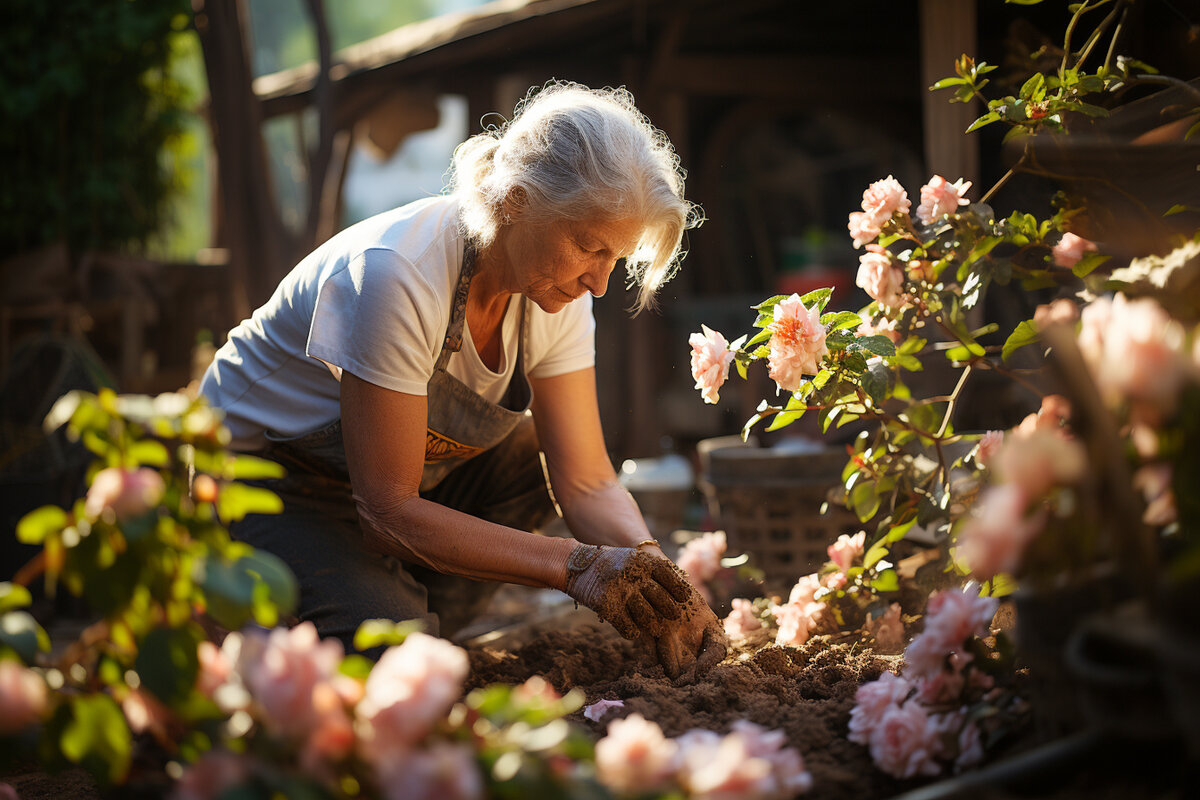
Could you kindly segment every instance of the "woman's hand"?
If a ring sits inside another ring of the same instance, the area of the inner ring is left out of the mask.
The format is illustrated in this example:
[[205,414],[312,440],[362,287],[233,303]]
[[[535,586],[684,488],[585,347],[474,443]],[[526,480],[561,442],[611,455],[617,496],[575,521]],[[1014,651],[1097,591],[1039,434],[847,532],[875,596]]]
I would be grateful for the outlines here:
[[717,618],[683,573],[667,558],[629,548],[579,544],[572,552],[568,562],[567,593],[611,623],[623,637],[633,639],[646,635],[654,640],[659,660],[669,678],[689,679],[708,670],[724,657],[726,648],[724,632]]

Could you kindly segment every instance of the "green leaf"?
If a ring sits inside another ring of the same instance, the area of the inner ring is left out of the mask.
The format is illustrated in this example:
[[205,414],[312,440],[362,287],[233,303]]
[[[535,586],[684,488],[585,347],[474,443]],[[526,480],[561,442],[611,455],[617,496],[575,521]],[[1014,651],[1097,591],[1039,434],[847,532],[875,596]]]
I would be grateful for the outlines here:
[[250,513],[270,514],[282,512],[283,504],[278,495],[268,490],[239,483],[230,483],[223,486],[217,500],[217,513],[226,522],[238,522]]
[[871,335],[873,336],[859,337],[854,342],[859,346],[875,355],[882,356],[886,358],[892,358],[896,356],[897,350],[895,343],[889,338],[883,335]]
[[872,518],[879,509],[880,501],[876,486],[873,481],[859,481],[849,493],[849,505],[859,519],[864,522]]
[[241,454],[233,458],[232,478],[236,480],[259,480],[284,477],[286,472],[282,465],[274,461],[254,456]]
[[40,544],[51,534],[60,532],[68,523],[68,515],[65,510],[56,506],[44,506],[30,512],[20,519],[16,528],[16,536],[19,541],[26,544],[36,545]]
[[830,332],[843,329],[856,328],[862,324],[862,319],[859,314],[851,311],[839,311],[823,315],[820,319],[820,323]]
[[129,455],[138,466],[165,467],[169,461],[169,454],[166,448],[160,441],[150,439],[135,442],[129,449]]
[[966,79],[959,77],[948,77],[940,80],[929,87],[930,92],[954,86],[959,86],[969,83]]
[[881,542],[878,542],[868,549],[864,556],[863,567],[868,570],[881,560],[888,555],[889,551],[885,544]]
[[995,247],[1003,241],[1003,237],[997,236],[985,236],[973,247],[960,268],[960,276],[964,267],[968,267],[991,252]]
[[1162,215],[1165,217],[1175,215],[1189,210],[1188,206],[1180,204],[1174,204]]
[[365,680],[376,662],[364,656],[357,654],[350,654],[343,659],[338,669],[339,673],[354,678],[361,680]]
[[143,686],[168,705],[175,705],[185,700],[193,692],[199,667],[197,649],[204,636],[202,631],[195,624],[179,628],[156,628],[142,640],[135,663],[135,669]]
[[39,650],[48,653],[51,644],[48,635],[31,614],[22,610],[11,610],[0,617],[0,644],[9,647],[26,663],[33,663]]
[[828,287],[824,287],[809,292],[800,297],[801,301],[804,306],[809,309],[815,307],[819,310],[823,310],[830,299],[833,289]]
[[893,592],[899,590],[899,581],[897,573],[893,569],[889,569],[882,572],[872,580],[868,582],[868,586],[875,592]]
[[1019,97],[1036,100],[1042,99],[1036,94],[1040,91],[1044,97],[1045,77],[1041,72],[1036,72],[1023,84],[1019,92]]
[[1078,277],[1082,278],[1089,274],[1102,264],[1110,259],[1110,256],[1092,252],[1083,256],[1072,268],[1072,272]]
[[73,698],[70,704],[71,720],[63,731],[59,745],[64,756],[71,761],[82,766],[102,781],[112,784],[121,783],[129,771],[132,749],[132,736],[120,708],[111,697],[101,694]]
[[418,632],[424,629],[423,621],[417,620],[409,620],[398,622],[386,619],[371,619],[363,622],[355,632],[353,644],[357,650],[364,651],[377,647],[388,647],[402,644],[411,633]]
[[1018,587],[1018,582],[1012,575],[1006,574],[998,574],[991,579],[983,583],[980,589],[980,597],[1003,597],[1012,594]]
[[1184,138],[1185,140],[1189,140],[1194,136],[1200,133],[1200,121],[1198,121],[1191,125],[1185,133]]
[[975,120],[964,132],[969,133],[987,125],[1000,120],[1000,115],[993,111],[989,111]]
[[985,349],[977,343],[973,342],[964,345],[959,345],[948,349],[945,353],[947,359],[953,362],[964,362],[976,358],[983,357],[986,353]]
[[787,426],[802,418],[808,408],[803,407],[795,410],[781,412],[776,414],[770,423],[765,429],[765,433],[777,430]]
[[1002,360],[1007,361],[1012,353],[1020,348],[1038,341],[1040,336],[1036,323],[1032,320],[1026,320],[1019,323],[1006,340],[1002,348]]
[[19,608],[32,604],[32,595],[26,587],[9,581],[0,582],[0,614]]
[[43,421],[43,430],[47,433],[51,433],[72,419],[84,398],[91,395],[80,390],[73,390],[57,399]]

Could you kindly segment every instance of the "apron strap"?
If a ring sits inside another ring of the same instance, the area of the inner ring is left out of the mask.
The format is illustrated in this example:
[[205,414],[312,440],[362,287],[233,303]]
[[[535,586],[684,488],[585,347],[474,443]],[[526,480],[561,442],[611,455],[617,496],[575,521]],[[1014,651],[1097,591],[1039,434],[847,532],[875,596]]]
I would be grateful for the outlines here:
[[475,264],[475,247],[468,241],[464,247],[463,261],[453,300],[451,314],[442,349],[435,368],[441,370],[445,369],[451,355],[461,349],[463,338],[463,327],[465,323],[465,312],[470,284],[473,276]]

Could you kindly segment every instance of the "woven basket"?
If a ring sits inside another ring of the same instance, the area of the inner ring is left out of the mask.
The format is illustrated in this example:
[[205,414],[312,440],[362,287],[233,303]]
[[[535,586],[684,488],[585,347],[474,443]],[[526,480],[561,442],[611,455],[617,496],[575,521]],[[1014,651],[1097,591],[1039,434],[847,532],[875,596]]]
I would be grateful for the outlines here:
[[763,571],[767,590],[786,592],[801,577],[817,570],[828,560],[827,549],[842,533],[853,533],[861,527],[855,515],[836,502],[831,502],[825,515],[820,512],[831,490],[840,485],[840,476],[847,459],[845,449],[833,448],[811,453],[792,453],[752,447],[730,447],[708,450],[702,457],[703,474],[700,484],[713,517],[726,532],[729,554],[748,553],[752,564]]

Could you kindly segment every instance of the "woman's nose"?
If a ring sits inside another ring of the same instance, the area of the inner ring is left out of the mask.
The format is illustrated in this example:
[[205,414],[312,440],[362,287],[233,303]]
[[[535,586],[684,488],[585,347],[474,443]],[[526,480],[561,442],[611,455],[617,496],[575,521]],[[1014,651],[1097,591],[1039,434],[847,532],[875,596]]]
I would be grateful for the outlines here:
[[612,262],[606,262],[604,266],[596,268],[584,273],[581,277],[581,281],[586,288],[594,297],[599,298],[606,294],[609,278],[615,266],[615,261]]

